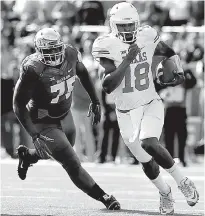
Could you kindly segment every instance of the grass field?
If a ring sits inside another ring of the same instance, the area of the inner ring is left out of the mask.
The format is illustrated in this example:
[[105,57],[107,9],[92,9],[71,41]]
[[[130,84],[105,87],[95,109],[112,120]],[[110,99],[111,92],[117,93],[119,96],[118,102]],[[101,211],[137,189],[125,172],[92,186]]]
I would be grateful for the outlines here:
[[[85,168],[93,177],[102,188],[107,192],[114,195],[121,203],[122,210],[116,212],[106,210],[103,204],[92,199],[75,187],[61,166],[53,161],[43,161],[30,168],[28,174],[27,179],[23,181],[19,179],[16,172],[18,160],[5,159],[1,161],[1,215],[4,216],[12,215],[31,216],[37,215],[41,216],[45,215],[49,216],[53,215],[60,216],[118,216],[128,215],[141,216],[159,215],[158,211],[159,205],[159,197],[158,192],[155,188],[144,175],[141,169],[141,166],[125,165],[103,164],[103,165],[88,163],[82,164]],[[200,193],[200,199],[197,205],[193,207],[188,206],[183,196],[177,187],[173,179],[164,171],[162,172],[166,180],[172,187],[173,196],[175,200],[175,215],[180,216],[204,215],[204,172],[203,163],[186,168],[182,168],[182,172],[191,178],[195,183]]]

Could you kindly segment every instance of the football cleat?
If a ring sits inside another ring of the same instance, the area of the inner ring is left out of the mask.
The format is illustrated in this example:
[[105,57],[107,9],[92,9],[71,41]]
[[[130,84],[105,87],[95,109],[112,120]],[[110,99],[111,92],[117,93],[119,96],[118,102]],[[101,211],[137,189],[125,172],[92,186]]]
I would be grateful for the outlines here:
[[17,172],[18,170],[18,175],[20,178],[20,179],[24,180],[26,177],[27,172],[29,167],[32,166],[30,161],[29,158],[30,155],[29,154],[28,148],[25,146],[21,145],[17,148],[17,152],[19,157],[19,162]]
[[116,199],[114,196],[105,194],[102,198],[102,201],[104,205],[105,205],[108,210],[120,210],[121,208],[120,204]]
[[160,209],[160,214],[165,215],[173,215],[174,213],[174,201],[172,197],[171,186],[170,188],[170,192],[168,194],[164,194],[159,192],[160,196],[160,204],[159,211]]
[[187,178],[185,178],[180,182],[180,186],[177,187],[181,190],[181,191],[185,197],[187,201],[188,205],[193,206],[198,202],[199,198],[199,194],[194,184],[191,180],[186,177]]

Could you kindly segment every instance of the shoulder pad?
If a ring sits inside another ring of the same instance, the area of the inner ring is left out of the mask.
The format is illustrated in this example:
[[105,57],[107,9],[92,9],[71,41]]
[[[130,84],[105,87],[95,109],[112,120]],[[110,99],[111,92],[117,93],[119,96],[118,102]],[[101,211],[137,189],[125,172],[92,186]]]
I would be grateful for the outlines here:
[[74,59],[78,60],[78,55],[79,57],[78,50],[76,48],[69,44],[66,44],[65,47],[65,54],[68,60],[72,60],[70,59],[74,60]]
[[110,35],[104,35],[99,37],[94,41],[92,49],[92,54],[95,59],[103,57],[113,60],[114,60],[114,57],[112,53],[113,52],[112,48],[115,43],[116,45],[116,38],[115,38]]
[[70,44],[65,44],[65,49],[69,51],[73,51],[76,52],[76,48]]
[[157,44],[160,40],[160,37],[158,33],[155,29],[148,25],[146,25],[140,28],[139,29],[138,37],[143,39],[144,40],[146,41],[144,42],[152,42]]
[[29,56],[25,58],[22,62],[20,68],[20,77],[19,75],[20,80],[23,80],[27,82],[28,80],[28,82],[32,81],[31,82],[35,80],[36,79],[38,79],[39,75],[37,72],[37,68],[34,64],[29,61],[31,61],[30,57],[32,56]]
[[29,67],[31,71],[31,67],[34,72],[35,70],[35,73],[39,75],[40,74],[42,73],[45,67],[45,66],[42,62],[38,60],[35,54],[33,54],[29,56],[24,59],[21,65],[21,66],[24,70],[25,71],[29,70]]

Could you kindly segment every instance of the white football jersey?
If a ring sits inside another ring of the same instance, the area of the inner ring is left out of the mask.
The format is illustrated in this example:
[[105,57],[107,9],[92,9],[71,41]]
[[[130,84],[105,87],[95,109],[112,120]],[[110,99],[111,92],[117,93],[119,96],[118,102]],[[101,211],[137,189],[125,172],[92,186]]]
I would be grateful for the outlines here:
[[[112,95],[116,105],[116,108],[120,110],[130,110],[139,107],[139,106],[147,104],[154,99],[160,99],[160,98],[155,89],[153,80],[152,69],[151,71],[152,66],[153,56],[157,45],[160,40],[160,38],[156,30],[149,26],[145,26],[140,28],[138,33],[136,42],[139,48],[141,48],[141,52],[137,55],[135,60],[131,63],[129,68],[127,70],[124,78],[121,83],[111,94]],[[111,34],[107,34],[99,37],[94,41],[92,53],[95,59],[99,59],[100,57],[104,57],[113,60],[116,67],[118,67],[126,56],[128,52],[129,44],[124,43],[118,38]]]

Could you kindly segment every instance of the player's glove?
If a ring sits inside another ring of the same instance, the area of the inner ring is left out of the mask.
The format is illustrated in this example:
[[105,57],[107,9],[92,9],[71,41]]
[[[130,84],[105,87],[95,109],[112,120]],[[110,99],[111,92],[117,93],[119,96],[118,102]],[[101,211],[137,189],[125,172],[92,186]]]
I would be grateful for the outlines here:
[[101,107],[99,102],[98,101],[96,102],[92,102],[89,106],[89,108],[87,116],[90,117],[91,115],[92,112],[92,124],[95,125],[99,123],[101,119]]
[[33,142],[35,142],[35,141],[40,139],[44,141],[50,142],[54,142],[54,139],[47,136],[43,135],[39,133],[35,134],[32,138]]
[[35,135],[32,138],[35,148],[38,154],[41,158],[46,159],[50,158],[49,155],[53,155],[52,154],[48,148],[47,145],[47,143],[52,142],[54,142],[54,139],[47,136],[43,135],[39,133]]
[[168,82],[164,82],[162,81],[163,71],[162,69],[159,69],[158,73],[157,82],[159,84],[162,86],[171,86],[173,87],[178,85],[184,82],[185,78],[183,73],[180,73],[176,71],[173,71],[174,75],[174,77],[172,81]]

